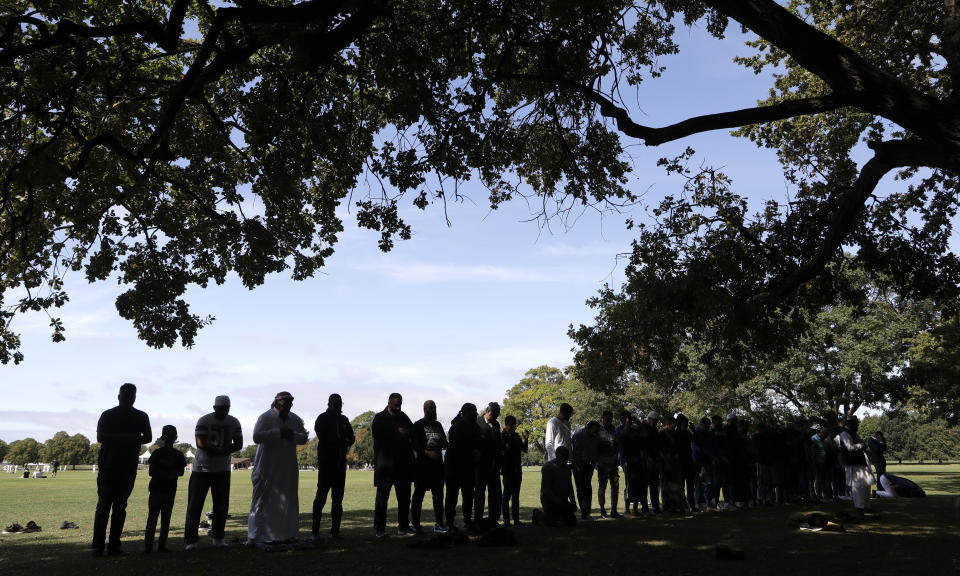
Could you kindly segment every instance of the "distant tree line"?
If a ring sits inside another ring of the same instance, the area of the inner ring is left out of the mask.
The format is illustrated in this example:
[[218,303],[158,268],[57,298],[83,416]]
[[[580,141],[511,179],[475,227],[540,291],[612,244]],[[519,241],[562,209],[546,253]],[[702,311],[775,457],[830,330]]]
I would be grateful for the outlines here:
[[[59,431],[43,443],[31,437],[7,443],[0,439],[0,461],[18,465],[42,462],[47,464],[57,460],[61,467],[96,464],[100,451],[100,443],[92,442],[84,435],[79,433],[72,435],[65,431]],[[174,447],[185,453],[193,450],[193,446],[187,443],[177,443]],[[151,452],[159,446],[155,442],[147,448]]]
[[90,440],[82,434],[71,435],[64,431],[59,431],[54,436],[42,443],[30,437],[14,441],[8,444],[0,439],[0,460],[13,464],[22,465],[29,463],[58,461],[61,466],[72,466],[95,463],[99,454],[100,444],[96,443],[91,444]]
[[[505,394],[501,419],[510,414],[518,418],[518,429],[530,431],[530,449],[524,464],[542,464],[545,450],[543,444],[547,421],[557,414],[560,404],[566,402],[575,409],[570,421],[574,431],[592,420],[598,420],[603,410],[613,410],[615,422],[619,423],[619,415],[624,409],[644,417],[650,410],[662,414],[683,412],[694,422],[704,415],[714,413],[727,414],[732,408],[727,403],[711,404],[709,398],[702,398],[688,391],[666,389],[640,380],[628,383],[620,392],[600,391],[587,386],[570,371],[548,366],[541,366],[528,371],[523,379]],[[960,427],[951,426],[947,419],[934,413],[904,410],[878,416],[864,417],[860,432],[865,438],[878,429],[884,431],[888,448],[887,461],[906,460],[943,461],[960,459]],[[809,423],[833,425],[838,421],[827,422],[796,411],[760,406],[737,409],[742,418],[757,421],[762,414],[771,414],[784,423],[802,419]]]
[[950,425],[945,418],[929,418],[917,412],[900,412],[866,417],[861,422],[860,432],[864,438],[879,430],[883,432],[886,440],[888,462],[894,462],[898,460],[941,461],[951,461],[960,459],[960,428]]

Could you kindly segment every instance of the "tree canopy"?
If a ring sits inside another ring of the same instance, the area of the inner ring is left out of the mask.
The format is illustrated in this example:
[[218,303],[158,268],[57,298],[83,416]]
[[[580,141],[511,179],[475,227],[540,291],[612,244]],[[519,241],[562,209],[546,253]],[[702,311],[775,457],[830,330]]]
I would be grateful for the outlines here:
[[17,440],[9,444],[9,448],[6,456],[6,460],[13,464],[22,465],[39,462],[43,445],[33,438],[29,437],[21,440]]
[[530,432],[529,451],[525,461],[529,463],[542,463],[546,425],[551,418],[557,415],[561,403],[569,403],[574,409],[570,422],[574,431],[584,426],[591,420],[599,421],[603,410],[612,410],[615,421],[619,421],[621,411],[628,410],[638,415],[654,410],[664,413],[690,407],[647,382],[638,381],[625,384],[618,393],[589,386],[569,371],[545,365],[528,370],[523,378],[504,395],[501,420],[510,414],[517,418],[518,430]]
[[90,447],[90,442],[87,437],[79,433],[71,436],[65,431],[60,431],[45,442],[41,451],[41,457],[47,462],[57,461],[63,466],[69,465],[74,466],[85,463]]
[[[950,363],[942,361],[944,326],[954,325],[934,301],[903,298],[884,282],[873,279],[853,256],[828,265],[829,273],[837,283],[831,300],[824,305],[792,308],[790,322],[804,329],[770,337],[774,342],[759,342],[749,337],[712,340],[706,331],[660,321],[667,313],[658,308],[657,295],[628,282],[620,294],[607,290],[590,302],[598,311],[595,325],[569,331],[577,343],[575,372],[594,388],[620,390],[631,385],[624,375],[650,383],[685,405],[771,414],[795,414],[809,420],[831,425],[840,417],[856,413],[862,406],[874,409],[918,409],[929,414],[944,414],[956,406],[956,395],[937,396],[952,370]],[[772,327],[784,322],[782,313],[772,312],[765,319]]]
[[[713,129],[731,129],[777,151],[793,190],[789,202],[768,201],[755,215],[715,169],[689,170],[684,157],[664,160],[665,169],[687,175],[689,186],[654,210],[654,223],[641,223],[631,265],[660,283],[666,309],[719,330],[724,326],[752,325],[767,309],[829,292],[825,265],[851,245],[867,267],[890,275],[906,296],[955,294],[960,265],[948,246],[955,211],[960,121],[953,85],[960,76],[960,18],[953,0],[871,0],[854,4],[795,0],[784,7],[773,0],[564,1],[501,2],[450,0],[240,0],[215,4],[202,0],[69,2],[12,0],[0,16],[0,310],[0,362],[23,359],[13,317],[26,311],[47,311],[55,341],[63,338],[65,327],[52,312],[68,300],[65,275],[82,271],[88,281],[115,279],[126,287],[115,305],[149,346],[191,345],[209,318],[193,312],[183,297],[188,287],[222,283],[233,272],[251,289],[272,272],[288,271],[295,280],[311,276],[331,255],[343,224],[336,208],[348,203],[359,225],[379,232],[382,250],[411,234],[400,213],[402,199],[419,208],[460,200],[458,183],[475,178],[487,188],[492,209],[518,194],[535,198],[542,218],[562,216],[574,206],[614,206],[637,200],[625,181],[631,168],[626,144],[654,146]],[[774,85],[755,107],[697,116],[661,128],[636,122],[630,88],[662,74],[661,57],[682,50],[679,26],[698,25],[719,38],[733,22],[759,37],[743,65],[776,73]],[[887,175],[911,179],[890,192],[879,192],[878,185]]]
[[376,412],[372,411],[367,411],[354,418],[351,422],[351,426],[355,434],[355,441],[348,451],[346,458],[348,464],[353,467],[368,465],[373,465],[374,459],[372,425]]

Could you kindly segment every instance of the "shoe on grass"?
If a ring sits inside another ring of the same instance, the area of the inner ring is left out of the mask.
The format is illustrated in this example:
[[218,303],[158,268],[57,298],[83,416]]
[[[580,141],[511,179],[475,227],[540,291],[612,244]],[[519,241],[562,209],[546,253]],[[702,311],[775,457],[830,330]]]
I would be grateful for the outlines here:
[[26,526],[21,531],[25,533],[30,533],[42,531],[42,528],[33,521],[29,521]]

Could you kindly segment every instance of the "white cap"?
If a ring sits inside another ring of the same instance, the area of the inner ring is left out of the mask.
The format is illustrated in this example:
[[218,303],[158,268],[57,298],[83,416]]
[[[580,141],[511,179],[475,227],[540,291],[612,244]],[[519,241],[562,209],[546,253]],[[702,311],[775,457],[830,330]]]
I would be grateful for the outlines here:
[[225,395],[220,395],[215,398],[214,407],[221,406],[225,406],[230,407],[231,403],[229,396]]
[[648,419],[655,419],[653,420],[659,419],[660,415],[657,411],[650,411],[647,416]]
[[726,419],[727,421],[736,420],[738,417],[736,413],[735,412],[731,412],[727,415]]

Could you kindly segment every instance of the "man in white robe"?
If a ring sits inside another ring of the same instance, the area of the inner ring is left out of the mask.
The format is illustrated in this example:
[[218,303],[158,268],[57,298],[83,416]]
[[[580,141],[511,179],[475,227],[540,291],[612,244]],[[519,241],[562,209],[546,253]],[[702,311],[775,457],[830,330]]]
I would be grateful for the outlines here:
[[856,416],[852,415],[847,417],[844,428],[840,435],[841,460],[844,466],[847,479],[850,486],[852,500],[857,514],[861,516],[870,509],[870,491],[874,479],[869,467],[867,456],[865,452],[866,447],[858,435],[859,420]]
[[290,411],[294,397],[288,392],[279,392],[269,410],[260,415],[253,430],[253,440],[258,445],[251,476],[253,492],[248,524],[248,544],[258,544],[287,541],[297,537],[299,522],[298,491],[299,475],[296,446],[307,443],[308,434],[301,418]]

